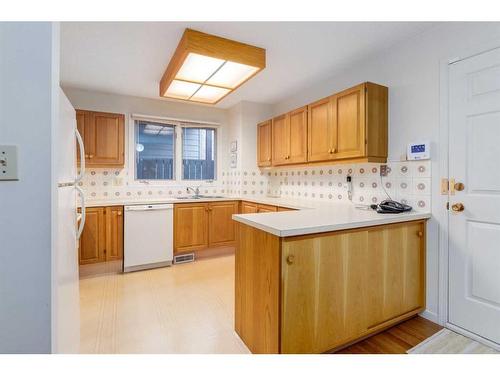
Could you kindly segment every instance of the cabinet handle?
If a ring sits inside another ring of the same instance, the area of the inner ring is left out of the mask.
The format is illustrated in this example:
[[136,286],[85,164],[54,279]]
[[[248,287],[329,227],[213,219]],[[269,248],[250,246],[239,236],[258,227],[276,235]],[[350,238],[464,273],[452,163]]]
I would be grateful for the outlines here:
[[92,154],[90,154],[89,157],[91,159],[95,156]]
[[418,237],[423,237],[423,232],[422,231],[418,231],[417,233]]
[[337,148],[333,148],[332,151],[332,153],[336,153],[337,150],[335,149]]
[[286,259],[286,261],[288,265],[292,265],[293,264],[295,259],[294,255],[289,255]]
[[268,159],[267,157],[267,161],[271,161],[271,160],[270,156]]
[[89,158],[89,154],[85,154],[85,158]]
[[119,216],[123,215],[122,214],[122,212],[120,211],[116,214]]

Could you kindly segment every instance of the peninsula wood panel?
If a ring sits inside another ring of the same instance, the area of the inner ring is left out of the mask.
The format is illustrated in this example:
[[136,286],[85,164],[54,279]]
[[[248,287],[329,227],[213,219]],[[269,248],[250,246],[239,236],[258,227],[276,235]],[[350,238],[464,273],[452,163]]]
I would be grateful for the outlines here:
[[208,204],[204,203],[183,203],[183,204],[174,204],[174,252],[176,253],[207,248],[208,244],[209,219]]
[[284,165],[288,163],[289,149],[289,124],[288,126],[286,115],[282,115],[277,117],[272,120],[272,165]]
[[284,141],[288,143],[288,164],[305,163],[307,160],[307,107],[302,107],[287,114],[288,130],[287,137]]
[[111,207],[106,207],[106,261],[118,260],[123,259],[123,245],[124,229],[123,206],[115,206]]
[[267,167],[272,165],[272,122],[273,121],[269,120],[262,123],[258,124],[258,138],[257,142],[258,148],[257,152],[258,164],[259,167]]
[[279,353],[279,310],[280,300],[279,295],[280,273],[280,238],[241,223],[238,226],[238,243],[235,256],[235,330],[245,343],[252,353]]
[[319,353],[331,350],[377,331],[422,311],[425,305],[425,226],[423,221],[408,223],[394,224],[363,229],[344,231],[285,239],[282,246],[282,256],[281,353]]
[[85,227],[79,241],[79,264],[83,265],[102,262],[106,260],[105,252],[106,244],[106,233],[105,212],[105,208],[101,207],[92,207],[86,209],[86,218]]
[[238,209],[239,201],[232,201],[230,202],[213,202],[208,204],[209,214],[209,245],[210,247],[234,245],[236,238],[236,222],[232,219],[232,215],[238,213]]

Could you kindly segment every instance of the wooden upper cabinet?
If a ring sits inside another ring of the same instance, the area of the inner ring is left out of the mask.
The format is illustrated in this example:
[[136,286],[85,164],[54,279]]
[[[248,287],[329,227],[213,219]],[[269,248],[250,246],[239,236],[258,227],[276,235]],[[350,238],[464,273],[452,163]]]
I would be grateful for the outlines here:
[[266,167],[272,165],[272,120],[269,120],[262,123],[258,124],[257,143],[258,150],[257,151],[257,162],[259,167]]
[[124,242],[123,244],[124,230],[123,206],[115,206],[111,207],[106,207],[106,224],[107,228],[106,233],[106,261],[119,260],[123,258],[123,252]]
[[333,128],[332,103],[331,98],[326,98],[309,105],[308,108],[308,132],[307,136],[308,142],[308,161],[322,161],[332,159],[333,139],[332,140]]
[[238,213],[238,208],[239,202],[235,201],[226,202],[212,202],[208,204],[209,216],[209,246],[212,247],[227,245],[232,245],[236,239],[236,222],[232,219],[232,215]]
[[[362,162],[386,162],[388,150],[388,88],[374,83],[366,82],[283,115],[276,117],[272,120],[272,165],[301,164],[312,162],[334,162],[338,160],[350,160]],[[261,138],[259,134],[259,144]]]
[[77,122],[77,126],[84,140],[86,163],[89,167],[123,167],[124,163],[124,137],[125,133],[124,124],[124,114],[107,113],[77,110],[76,114]]
[[272,148],[273,152],[272,165],[279,165],[303,163],[307,162],[307,107],[304,107],[274,118],[272,122]]
[[287,141],[289,149],[288,158],[288,163],[292,164],[301,163],[305,163],[307,160],[307,125],[308,121],[307,116],[307,107],[302,107],[287,114],[288,130],[288,139]]
[[282,165],[288,163],[289,149],[289,145],[288,141],[289,137],[289,128],[286,115],[282,115],[277,117],[272,120],[272,165]]
[[174,207],[174,249],[175,253],[202,249],[208,247],[208,238],[209,224],[208,204],[204,203],[189,203],[184,204],[176,204]]
[[334,159],[338,159],[357,158],[366,156],[365,141],[365,84],[344,91],[331,97],[333,118],[332,123],[332,155]]

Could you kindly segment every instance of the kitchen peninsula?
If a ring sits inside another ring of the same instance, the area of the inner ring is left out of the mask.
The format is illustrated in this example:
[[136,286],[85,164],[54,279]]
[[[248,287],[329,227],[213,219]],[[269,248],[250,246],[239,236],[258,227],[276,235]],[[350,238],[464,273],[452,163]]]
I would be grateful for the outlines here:
[[380,215],[373,211],[361,210],[350,204],[337,204],[329,206],[286,212],[234,215],[233,219],[239,222],[235,266],[235,330],[253,353],[320,353],[337,350],[364,337],[374,334],[423,311],[425,307],[425,246],[427,213],[412,212],[398,215]]

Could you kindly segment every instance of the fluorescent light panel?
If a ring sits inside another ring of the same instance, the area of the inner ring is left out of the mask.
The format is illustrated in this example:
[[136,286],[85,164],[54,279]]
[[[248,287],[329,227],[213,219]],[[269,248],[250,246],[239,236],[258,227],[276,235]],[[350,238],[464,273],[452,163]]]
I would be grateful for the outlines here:
[[258,71],[260,69],[255,67],[230,61],[226,61],[226,62],[213,76],[208,79],[206,83],[212,85],[225,87],[229,88],[234,89]]
[[257,72],[259,68],[247,65],[214,58],[194,53],[189,53],[168,89],[165,96],[173,98],[208,103],[215,103],[250,77]]
[[209,57],[194,53],[189,53],[175,77],[175,79],[200,83],[203,83],[219,69],[223,65],[225,61],[220,59]]
[[201,102],[210,103],[215,103],[230,92],[232,90],[223,88],[206,85],[203,85],[191,98],[190,100]]

